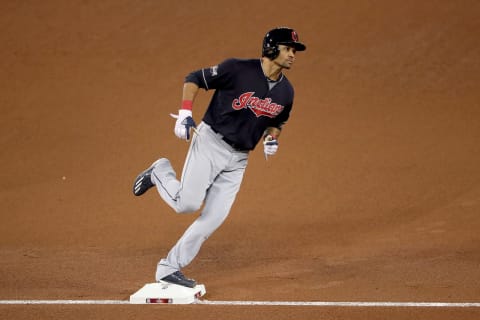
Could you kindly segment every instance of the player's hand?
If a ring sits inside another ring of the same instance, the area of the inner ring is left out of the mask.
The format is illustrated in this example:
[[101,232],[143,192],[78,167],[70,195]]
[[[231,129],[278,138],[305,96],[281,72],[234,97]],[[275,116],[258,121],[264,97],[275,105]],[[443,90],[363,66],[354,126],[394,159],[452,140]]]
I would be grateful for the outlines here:
[[189,140],[191,136],[191,130],[196,131],[196,125],[193,119],[191,110],[180,109],[178,115],[170,114],[173,118],[176,118],[176,124],[175,122],[174,132],[177,137],[184,140]]
[[264,139],[263,143],[264,147],[264,152],[266,160],[268,157],[269,156],[275,155],[278,149],[278,142],[275,138],[270,135],[267,135]]

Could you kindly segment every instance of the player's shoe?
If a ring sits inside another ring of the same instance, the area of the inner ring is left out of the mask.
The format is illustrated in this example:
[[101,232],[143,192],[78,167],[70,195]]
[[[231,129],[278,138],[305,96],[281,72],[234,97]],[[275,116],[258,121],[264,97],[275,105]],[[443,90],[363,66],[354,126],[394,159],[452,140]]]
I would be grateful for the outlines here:
[[183,286],[191,288],[194,288],[197,284],[195,280],[191,279],[185,277],[182,272],[178,271],[175,272],[161,279],[161,281]]
[[139,174],[135,180],[133,187],[133,192],[135,196],[139,196],[142,195],[148,190],[154,186],[153,182],[151,180],[151,175],[153,170],[155,166],[158,162],[160,160],[157,160],[148,168]]

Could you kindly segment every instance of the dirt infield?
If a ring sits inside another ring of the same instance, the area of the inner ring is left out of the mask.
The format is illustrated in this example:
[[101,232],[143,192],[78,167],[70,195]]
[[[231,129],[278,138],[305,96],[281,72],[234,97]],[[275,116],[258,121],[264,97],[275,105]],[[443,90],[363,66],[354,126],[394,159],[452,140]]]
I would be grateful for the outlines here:
[[[207,300],[304,301],[331,301],[480,302],[480,90],[480,1],[275,1],[142,1],[112,0],[98,1],[1,1],[0,6],[0,170],[0,300],[34,299],[107,299],[124,300],[146,283],[154,281],[155,265],[197,215],[175,215],[153,191],[138,199],[131,194],[131,185],[137,173],[159,156],[167,156],[180,172],[188,144],[176,139],[169,113],[178,110],[184,76],[192,70],[215,64],[228,57],[249,58],[259,56],[265,31],[276,26],[295,27],[308,50],[297,55],[297,62],[287,75],[297,90],[293,114],[282,135],[278,154],[266,162],[260,148],[252,153],[242,188],[228,220],[205,244],[196,260],[184,272],[207,286]],[[376,308],[203,306],[0,306],[0,319],[158,318],[173,319],[413,319],[480,319],[480,308]],[[201,92],[193,113],[200,120],[212,92]]]

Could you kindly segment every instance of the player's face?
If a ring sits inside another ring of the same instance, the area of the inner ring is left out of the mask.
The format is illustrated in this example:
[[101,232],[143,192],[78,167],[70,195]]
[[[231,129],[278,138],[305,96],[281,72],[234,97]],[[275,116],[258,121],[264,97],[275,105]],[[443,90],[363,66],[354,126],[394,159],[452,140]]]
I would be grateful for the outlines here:
[[290,69],[295,60],[296,49],[290,46],[284,45],[279,45],[279,52],[280,52],[278,56],[274,61],[275,63],[281,67],[286,69]]

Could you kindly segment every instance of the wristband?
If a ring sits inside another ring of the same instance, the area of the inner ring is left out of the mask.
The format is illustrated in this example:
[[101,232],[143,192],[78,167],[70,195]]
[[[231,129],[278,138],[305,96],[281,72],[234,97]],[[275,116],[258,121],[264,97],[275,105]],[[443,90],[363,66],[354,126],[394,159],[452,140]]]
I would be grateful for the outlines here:
[[191,100],[183,100],[182,102],[181,109],[190,110],[191,112],[193,105],[193,101]]

